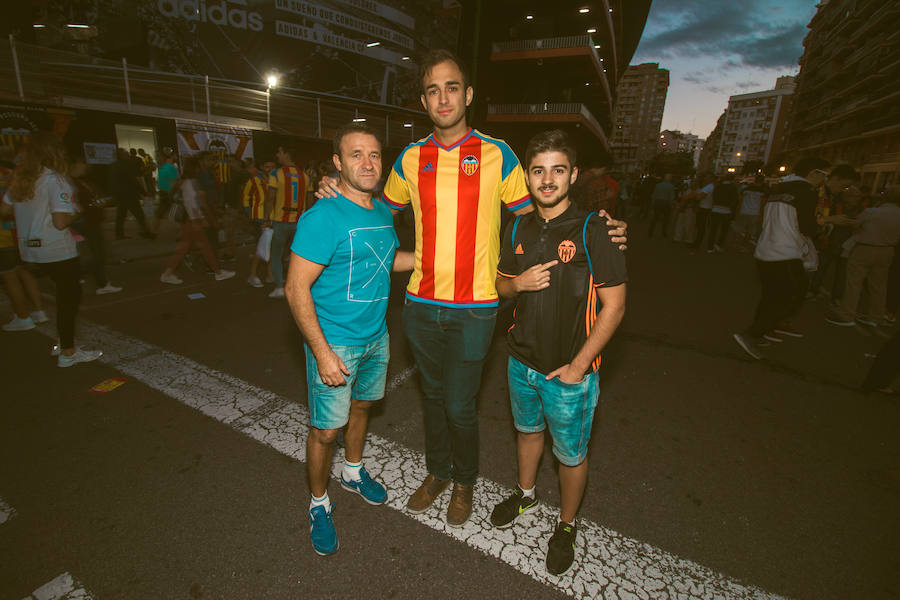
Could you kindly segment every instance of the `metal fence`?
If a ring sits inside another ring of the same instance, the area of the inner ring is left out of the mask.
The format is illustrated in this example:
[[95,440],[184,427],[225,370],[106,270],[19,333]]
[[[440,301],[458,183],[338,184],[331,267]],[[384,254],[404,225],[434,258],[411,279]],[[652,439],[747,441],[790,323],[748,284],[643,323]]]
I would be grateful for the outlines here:
[[330,138],[337,128],[353,120],[362,120],[384,136],[387,145],[401,146],[431,130],[432,126],[425,112],[287,87],[267,88],[265,83],[243,82],[205,76],[162,72],[130,65],[123,59],[119,62],[17,42],[11,35],[7,44],[0,43],[0,98],[29,102],[202,121],[239,126],[313,138]]

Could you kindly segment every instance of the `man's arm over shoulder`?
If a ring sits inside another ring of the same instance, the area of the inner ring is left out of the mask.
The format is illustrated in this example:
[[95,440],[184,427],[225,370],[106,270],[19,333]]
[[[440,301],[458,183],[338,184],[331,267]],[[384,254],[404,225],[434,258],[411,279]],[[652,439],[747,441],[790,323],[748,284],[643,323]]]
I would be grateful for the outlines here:
[[381,197],[385,204],[395,212],[405,209],[411,202],[412,196],[409,183],[406,178],[403,165],[404,159],[407,153],[412,151],[413,145],[410,145],[402,151],[395,161],[385,183]]

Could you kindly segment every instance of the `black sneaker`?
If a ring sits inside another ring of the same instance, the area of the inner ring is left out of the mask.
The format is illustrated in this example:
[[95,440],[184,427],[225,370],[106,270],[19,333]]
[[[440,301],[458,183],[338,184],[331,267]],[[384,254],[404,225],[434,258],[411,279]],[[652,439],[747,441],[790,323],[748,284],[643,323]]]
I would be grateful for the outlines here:
[[549,541],[546,562],[546,569],[549,574],[557,576],[562,575],[570,569],[574,561],[574,545],[576,537],[577,529],[576,525],[563,522],[559,522],[555,532]]
[[496,505],[491,513],[490,520],[493,526],[497,528],[508,528],[519,516],[537,506],[540,502],[536,497],[532,498],[525,497],[521,489],[517,486],[513,493],[505,500]]

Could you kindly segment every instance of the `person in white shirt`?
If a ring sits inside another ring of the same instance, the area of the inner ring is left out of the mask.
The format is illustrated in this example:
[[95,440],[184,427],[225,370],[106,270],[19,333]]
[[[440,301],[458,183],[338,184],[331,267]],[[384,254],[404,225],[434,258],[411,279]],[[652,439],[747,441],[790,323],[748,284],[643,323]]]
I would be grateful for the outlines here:
[[815,157],[806,157],[797,162],[792,173],[774,187],[763,209],[763,225],[754,254],[760,284],[761,292],[751,325],[742,332],[733,334],[734,341],[751,357],[758,360],[764,357],[760,347],[783,341],[782,335],[797,338],[803,337],[803,333],[793,328],[787,320],[801,308],[809,283],[808,270],[814,270],[815,250],[809,237],[815,226],[814,209],[817,199],[817,189],[824,182],[829,164],[826,160]]
[[197,246],[218,281],[234,277],[235,271],[221,269],[205,230],[208,226],[207,219],[210,213],[205,194],[198,184],[200,165],[196,155],[185,158],[183,176],[172,188],[179,190],[186,215],[181,230],[178,244],[163,273],[160,277],[161,282],[175,285],[182,284],[183,280],[176,275],[175,271],[193,245]]
[[81,274],[76,241],[69,227],[78,217],[78,210],[73,201],[74,191],[66,177],[67,167],[66,153],[61,141],[50,132],[35,132],[31,136],[16,170],[13,182],[3,200],[2,212],[14,213],[21,257],[24,262],[37,265],[39,270],[52,278],[56,287],[57,327],[59,338],[57,363],[59,367],[69,367],[81,362],[94,361],[102,355],[101,351],[76,348],[74,340],[75,322],[82,293],[80,279]]

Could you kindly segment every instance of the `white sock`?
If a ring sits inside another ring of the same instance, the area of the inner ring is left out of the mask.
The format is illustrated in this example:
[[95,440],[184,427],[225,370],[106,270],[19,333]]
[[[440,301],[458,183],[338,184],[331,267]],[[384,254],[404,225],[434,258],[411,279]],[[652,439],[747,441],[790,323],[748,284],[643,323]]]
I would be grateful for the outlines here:
[[332,506],[329,498],[327,492],[323,496],[318,498],[311,495],[310,510],[317,506],[321,506],[325,508],[327,512],[331,512]]
[[523,492],[523,496],[529,498],[534,499],[535,497],[535,487],[531,487],[530,489],[526,489],[519,486],[519,489]]
[[361,479],[360,470],[362,466],[362,462],[356,463],[352,463],[345,460],[342,473],[343,477],[346,481],[360,481]]

